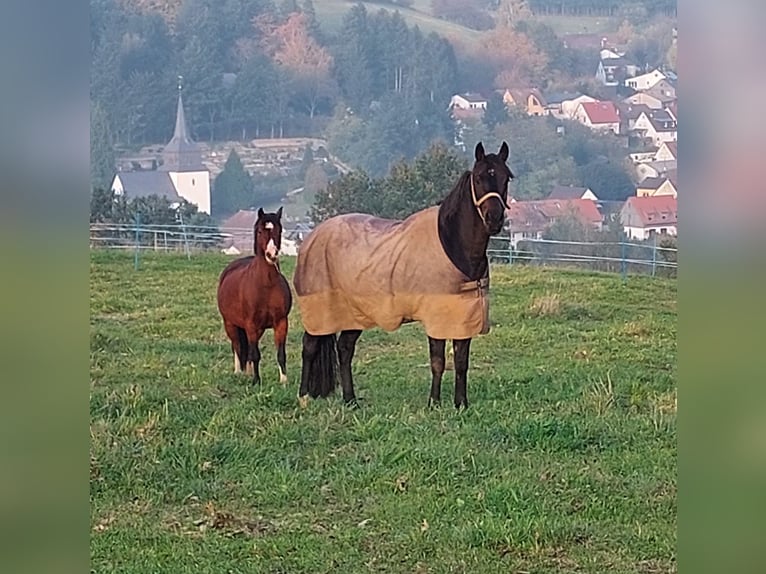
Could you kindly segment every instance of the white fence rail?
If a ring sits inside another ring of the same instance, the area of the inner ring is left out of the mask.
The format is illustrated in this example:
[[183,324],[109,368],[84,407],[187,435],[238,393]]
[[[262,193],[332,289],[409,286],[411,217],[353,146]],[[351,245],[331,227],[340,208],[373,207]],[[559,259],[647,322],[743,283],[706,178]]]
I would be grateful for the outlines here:
[[[496,236],[491,239],[488,255],[491,261],[498,263],[572,267],[625,273],[649,273],[653,275],[675,275],[678,265],[676,248],[659,246],[656,236],[651,242],[594,242],[529,239],[520,241],[516,249],[511,248],[510,238],[506,236]],[[94,223],[90,225],[90,248],[100,248],[181,252],[191,256],[193,252],[218,251],[233,243],[249,247],[252,243],[252,228],[223,228],[177,224],[166,225]],[[283,231],[283,237],[301,239],[306,229],[286,227]]]

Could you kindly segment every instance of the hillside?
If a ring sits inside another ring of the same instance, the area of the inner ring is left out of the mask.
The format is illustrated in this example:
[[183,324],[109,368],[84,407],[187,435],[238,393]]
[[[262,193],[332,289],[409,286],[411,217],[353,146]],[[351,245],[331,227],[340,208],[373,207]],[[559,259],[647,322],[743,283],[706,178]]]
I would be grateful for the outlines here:
[[[279,386],[271,332],[261,343],[263,387],[251,390],[246,378],[231,373],[232,359],[215,306],[216,278],[229,259],[221,255],[178,256],[144,253],[139,271],[133,271],[133,254],[93,251],[90,270],[91,558],[93,571],[142,573],[383,571],[390,572],[675,572],[676,522],[676,281],[656,279],[569,271],[497,266],[492,273],[491,333],[473,341],[468,386],[471,409],[458,415],[450,406],[434,411],[425,408],[430,378],[426,340],[419,325],[408,325],[393,334],[371,331],[361,337],[353,366],[362,409],[347,411],[338,397],[311,403],[305,412],[297,407],[301,328],[298,309],[292,310],[288,349],[288,387]],[[448,406],[452,397],[452,372],[446,372],[442,395]],[[294,261],[285,259],[282,269],[291,276]]]

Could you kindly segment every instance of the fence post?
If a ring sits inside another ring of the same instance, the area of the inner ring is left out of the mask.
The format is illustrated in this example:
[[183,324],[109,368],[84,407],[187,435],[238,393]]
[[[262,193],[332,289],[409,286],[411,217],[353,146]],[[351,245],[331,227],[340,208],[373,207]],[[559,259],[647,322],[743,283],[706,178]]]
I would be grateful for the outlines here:
[[653,239],[654,239],[653,243],[652,254],[652,277],[655,277],[656,271],[657,249],[657,235],[655,232]]
[[181,211],[179,210],[178,212],[181,225],[186,255],[187,255],[187,259],[190,259],[190,250],[186,230]]
[[140,246],[139,242],[140,224],[140,212],[137,212],[135,218],[135,243],[134,266],[135,270],[139,270],[139,258]]
[[513,251],[512,236],[512,232],[511,227],[509,222],[508,232],[509,246],[509,265],[511,265],[513,261]]
[[620,234],[621,242],[621,273],[623,282],[625,282],[627,269],[626,262],[626,244],[624,231]]

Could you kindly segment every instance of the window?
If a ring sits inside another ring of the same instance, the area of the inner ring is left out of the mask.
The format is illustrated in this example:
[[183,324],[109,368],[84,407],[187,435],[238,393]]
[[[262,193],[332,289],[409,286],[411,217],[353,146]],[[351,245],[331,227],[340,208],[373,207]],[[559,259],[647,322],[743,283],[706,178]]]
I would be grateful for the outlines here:
[[193,187],[195,184],[195,180],[193,177],[191,182],[192,184]]
[[660,229],[660,234],[663,235],[667,235],[667,228],[663,228],[665,227],[661,228]]

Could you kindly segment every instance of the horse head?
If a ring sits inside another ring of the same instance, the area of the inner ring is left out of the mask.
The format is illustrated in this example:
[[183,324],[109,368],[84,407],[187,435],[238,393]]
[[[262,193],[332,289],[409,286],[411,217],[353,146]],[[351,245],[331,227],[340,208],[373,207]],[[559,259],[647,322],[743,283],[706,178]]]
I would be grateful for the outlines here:
[[254,251],[256,256],[263,255],[268,263],[275,265],[277,264],[281,242],[282,226],[281,222],[282,210],[281,206],[276,213],[266,213],[260,207],[257,214],[257,219],[254,228],[255,235],[254,246]]
[[471,172],[471,186],[472,200],[487,231],[491,235],[499,233],[503,226],[507,206],[508,182],[515,177],[506,164],[509,154],[509,149],[507,143],[503,142],[497,154],[486,154],[482,142],[478,142],[475,149],[475,162]]

